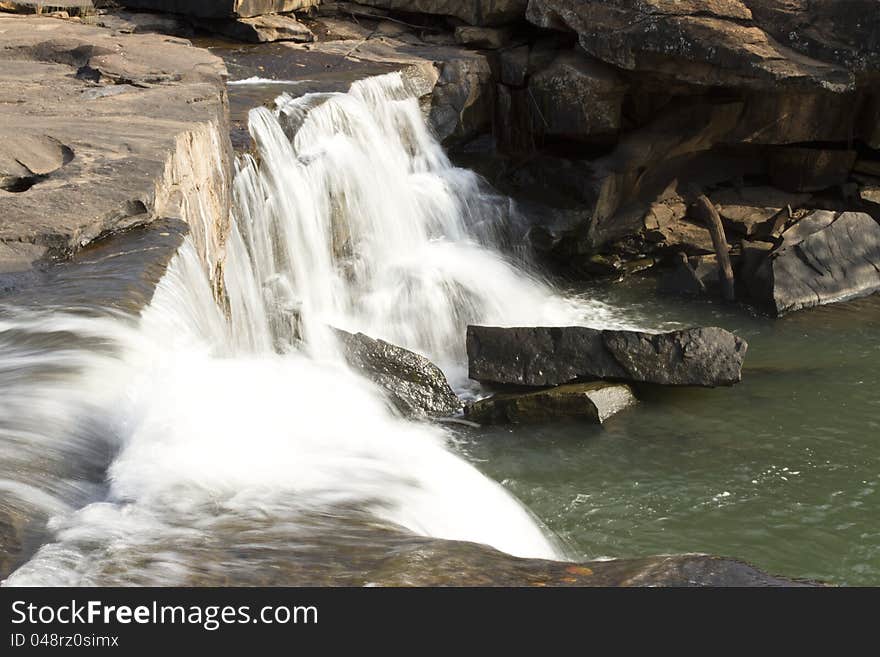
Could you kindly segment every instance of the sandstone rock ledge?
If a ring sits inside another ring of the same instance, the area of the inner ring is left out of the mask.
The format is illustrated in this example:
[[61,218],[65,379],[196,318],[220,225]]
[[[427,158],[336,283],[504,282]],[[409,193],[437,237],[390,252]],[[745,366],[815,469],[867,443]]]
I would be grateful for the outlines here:
[[[0,275],[4,294],[34,279],[29,275],[55,261],[64,260],[88,244],[123,229],[151,224],[158,219],[178,219],[188,224],[204,260],[212,271],[218,262],[228,213],[231,158],[227,124],[226,71],[221,60],[181,39],[158,35],[113,34],[97,27],[47,18],[0,15]],[[164,249],[161,256],[167,261],[175,249]]]

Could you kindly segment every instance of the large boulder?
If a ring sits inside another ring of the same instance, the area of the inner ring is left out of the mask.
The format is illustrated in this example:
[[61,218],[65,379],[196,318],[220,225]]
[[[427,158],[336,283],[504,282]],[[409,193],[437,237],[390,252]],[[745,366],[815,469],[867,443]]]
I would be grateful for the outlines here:
[[450,387],[442,371],[425,357],[403,348],[381,340],[374,339],[361,333],[354,334],[336,329],[334,333],[341,344],[344,355],[349,365],[383,388],[394,405],[403,415],[410,417],[446,417],[461,411],[461,402]]
[[747,282],[753,298],[776,315],[874,293],[880,289],[880,226],[869,214],[853,212],[836,213],[829,211],[818,211],[804,218],[783,233],[781,245],[766,257]]
[[301,43],[314,41],[314,36],[310,29],[293,17],[275,14],[248,18],[209,20],[203,21],[203,26],[218,34],[240,41],[252,43],[261,43],[281,41],[292,41]]
[[503,393],[469,404],[465,410],[468,419],[483,424],[528,423],[543,422],[566,418],[585,420],[599,425],[613,415],[636,403],[632,390],[626,385],[601,382],[569,384],[527,393]]
[[614,69],[588,56],[578,50],[562,51],[549,65],[534,73],[529,80],[529,88],[532,111],[532,119],[536,133],[549,137],[584,140],[600,136],[615,135],[620,128],[621,108],[626,86]]
[[754,20],[763,30],[791,49],[805,55],[844,66],[857,72],[880,68],[880,13],[874,0],[743,0],[750,10]]
[[120,4],[127,7],[163,12],[181,14],[202,18],[254,17],[267,14],[291,12],[317,6],[321,0],[120,0]]
[[743,339],[721,328],[709,327],[654,334],[635,331],[605,330],[583,327],[527,327],[507,328],[483,326],[469,326],[467,330],[467,347],[470,377],[480,382],[532,386],[556,385],[579,380],[603,379],[669,385],[716,386],[740,382],[742,362],[748,345]]

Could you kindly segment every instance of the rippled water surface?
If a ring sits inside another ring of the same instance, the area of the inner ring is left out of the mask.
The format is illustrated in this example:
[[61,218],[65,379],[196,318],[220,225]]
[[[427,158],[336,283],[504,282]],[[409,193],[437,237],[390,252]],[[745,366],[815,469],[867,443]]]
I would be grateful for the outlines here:
[[739,557],[775,573],[847,584],[880,585],[880,296],[801,312],[778,320],[753,317],[742,310],[708,302],[654,297],[650,280],[591,291],[590,295],[626,309],[650,327],[716,324],[736,332],[750,342],[741,384],[729,389],[644,389],[639,406],[609,420],[603,428],[574,424],[480,430],[463,436],[461,448],[482,470],[502,482],[582,556],[631,556],[698,551]]

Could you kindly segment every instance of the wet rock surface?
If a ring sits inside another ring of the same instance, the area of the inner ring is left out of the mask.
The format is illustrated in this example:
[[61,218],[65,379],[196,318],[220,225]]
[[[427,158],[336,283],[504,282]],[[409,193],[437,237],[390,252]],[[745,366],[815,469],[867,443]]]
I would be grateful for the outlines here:
[[446,417],[461,411],[461,403],[450,387],[442,371],[425,357],[403,348],[381,340],[371,338],[361,333],[354,334],[336,329],[335,334],[342,345],[344,354],[348,363],[386,391],[392,403],[399,412],[408,417]]
[[314,44],[286,44],[290,58],[319,59],[329,67],[335,67],[345,62],[356,62],[358,66],[383,66],[387,71],[399,70],[411,81],[414,94],[420,99],[421,107],[434,134],[445,143],[461,142],[491,129],[494,100],[494,88],[490,63],[485,54],[455,46],[434,46],[415,39],[377,35],[367,39],[322,41]]
[[[416,536],[365,518],[352,518],[347,510],[341,509],[331,515],[308,518],[252,518],[228,519],[193,540],[185,531],[176,537],[157,537],[138,549],[110,551],[92,562],[91,570],[63,583],[70,585],[167,585],[169,572],[162,560],[163,552],[177,553],[174,584],[180,586],[555,586],[816,586],[812,583],[774,576],[736,559],[698,554],[657,556],[629,559],[570,562],[514,557],[482,544]],[[236,538],[246,526],[250,540],[244,545]]]
[[520,394],[497,394],[467,405],[465,412],[468,419],[483,424],[527,423],[542,422],[563,419],[578,419],[600,424],[615,414],[637,402],[631,390],[627,385],[600,383],[562,385],[553,388]]
[[747,346],[745,341],[726,330],[713,327],[654,334],[632,331],[602,330],[583,327],[534,327],[506,328],[483,326],[469,326],[467,333],[469,376],[479,382],[533,386],[558,385],[576,380],[604,379],[668,385],[716,386],[733,384],[741,380],[741,369]]

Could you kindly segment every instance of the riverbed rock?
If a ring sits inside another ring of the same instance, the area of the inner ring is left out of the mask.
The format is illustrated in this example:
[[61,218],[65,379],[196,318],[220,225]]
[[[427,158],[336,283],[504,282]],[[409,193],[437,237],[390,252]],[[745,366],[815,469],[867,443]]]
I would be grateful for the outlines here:
[[601,382],[569,384],[522,394],[498,394],[467,405],[465,412],[468,419],[483,424],[529,423],[544,422],[561,419],[578,419],[600,424],[613,415],[636,403],[636,399],[629,387],[623,384],[612,384]]
[[344,355],[350,365],[383,388],[396,408],[406,417],[447,417],[460,411],[462,404],[450,387],[442,371],[425,357],[382,340],[374,339],[361,333],[354,334],[336,329],[335,334],[342,346]]
[[0,581],[4,580],[20,562],[23,555],[24,541],[24,527],[28,524],[25,516],[11,503],[0,499]]
[[880,290],[880,226],[869,214],[853,212],[836,213],[829,211],[818,211],[802,219],[783,233],[781,246],[769,254],[749,280],[749,288],[755,301],[776,315],[871,294]]
[[656,244],[662,248],[692,255],[708,254],[715,251],[710,232],[706,227],[686,218],[688,210],[686,203],[679,197],[674,197],[669,199],[651,204],[644,218],[644,235],[648,241]]
[[315,41],[315,37],[309,28],[291,16],[271,14],[248,18],[202,21],[201,25],[216,33],[238,41],[253,43],[261,43],[281,41],[290,41],[302,43]]
[[769,238],[775,224],[776,217],[784,211],[802,209],[812,197],[808,194],[788,193],[769,186],[758,187],[730,188],[719,190],[710,194],[709,198],[716,207],[725,229],[749,238]]
[[709,327],[653,334],[636,331],[594,329],[585,327],[526,327],[506,328],[486,326],[469,326],[467,330],[467,347],[470,378],[486,383],[538,386],[557,385],[574,381],[599,379],[668,385],[714,386],[729,385],[739,382],[747,344],[743,339],[721,328]]
[[674,266],[658,280],[658,291],[667,294],[677,294],[689,296],[696,296],[714,293],[720,285],[719,268],[716,255],[708,255],[687,257],[686,253],[677,253]]
[[135,8],[167,13],[173,13],[202,18],[254,17],[269,14],[285,13],[304,10],[319,5],[321,0],[120,0],[119,4],[126,7]]
[[418,40],[405,41],[380,35],[353,43],[349,40],[325,41],[306,44],[285,42],[280,45],[290,49],[290,57],[306,58],[313,57],[325,60],[332,66],[345,59],[379,65],[385,69],[379,72],[401,71],[408,82],[411,91],[419,100],[425,118],[434,135],[446,145],[463,142],[491,130],[494,111],[494,88],[492,67],[486,54],[458,46],[442,46],[426,44]]
[[0,240],[5,246],[0,271],[26,271],[51,259],[63,259],[97,239],[122,230],[166,218],[177,218],[200,228],[192,236],[214,277],[229,214],[231,157],[229,142],[224,65],[220,59],[179,39],[155,34],[118,34],[93,26],[39,17],[0,15],[0,130],[0,178]]

